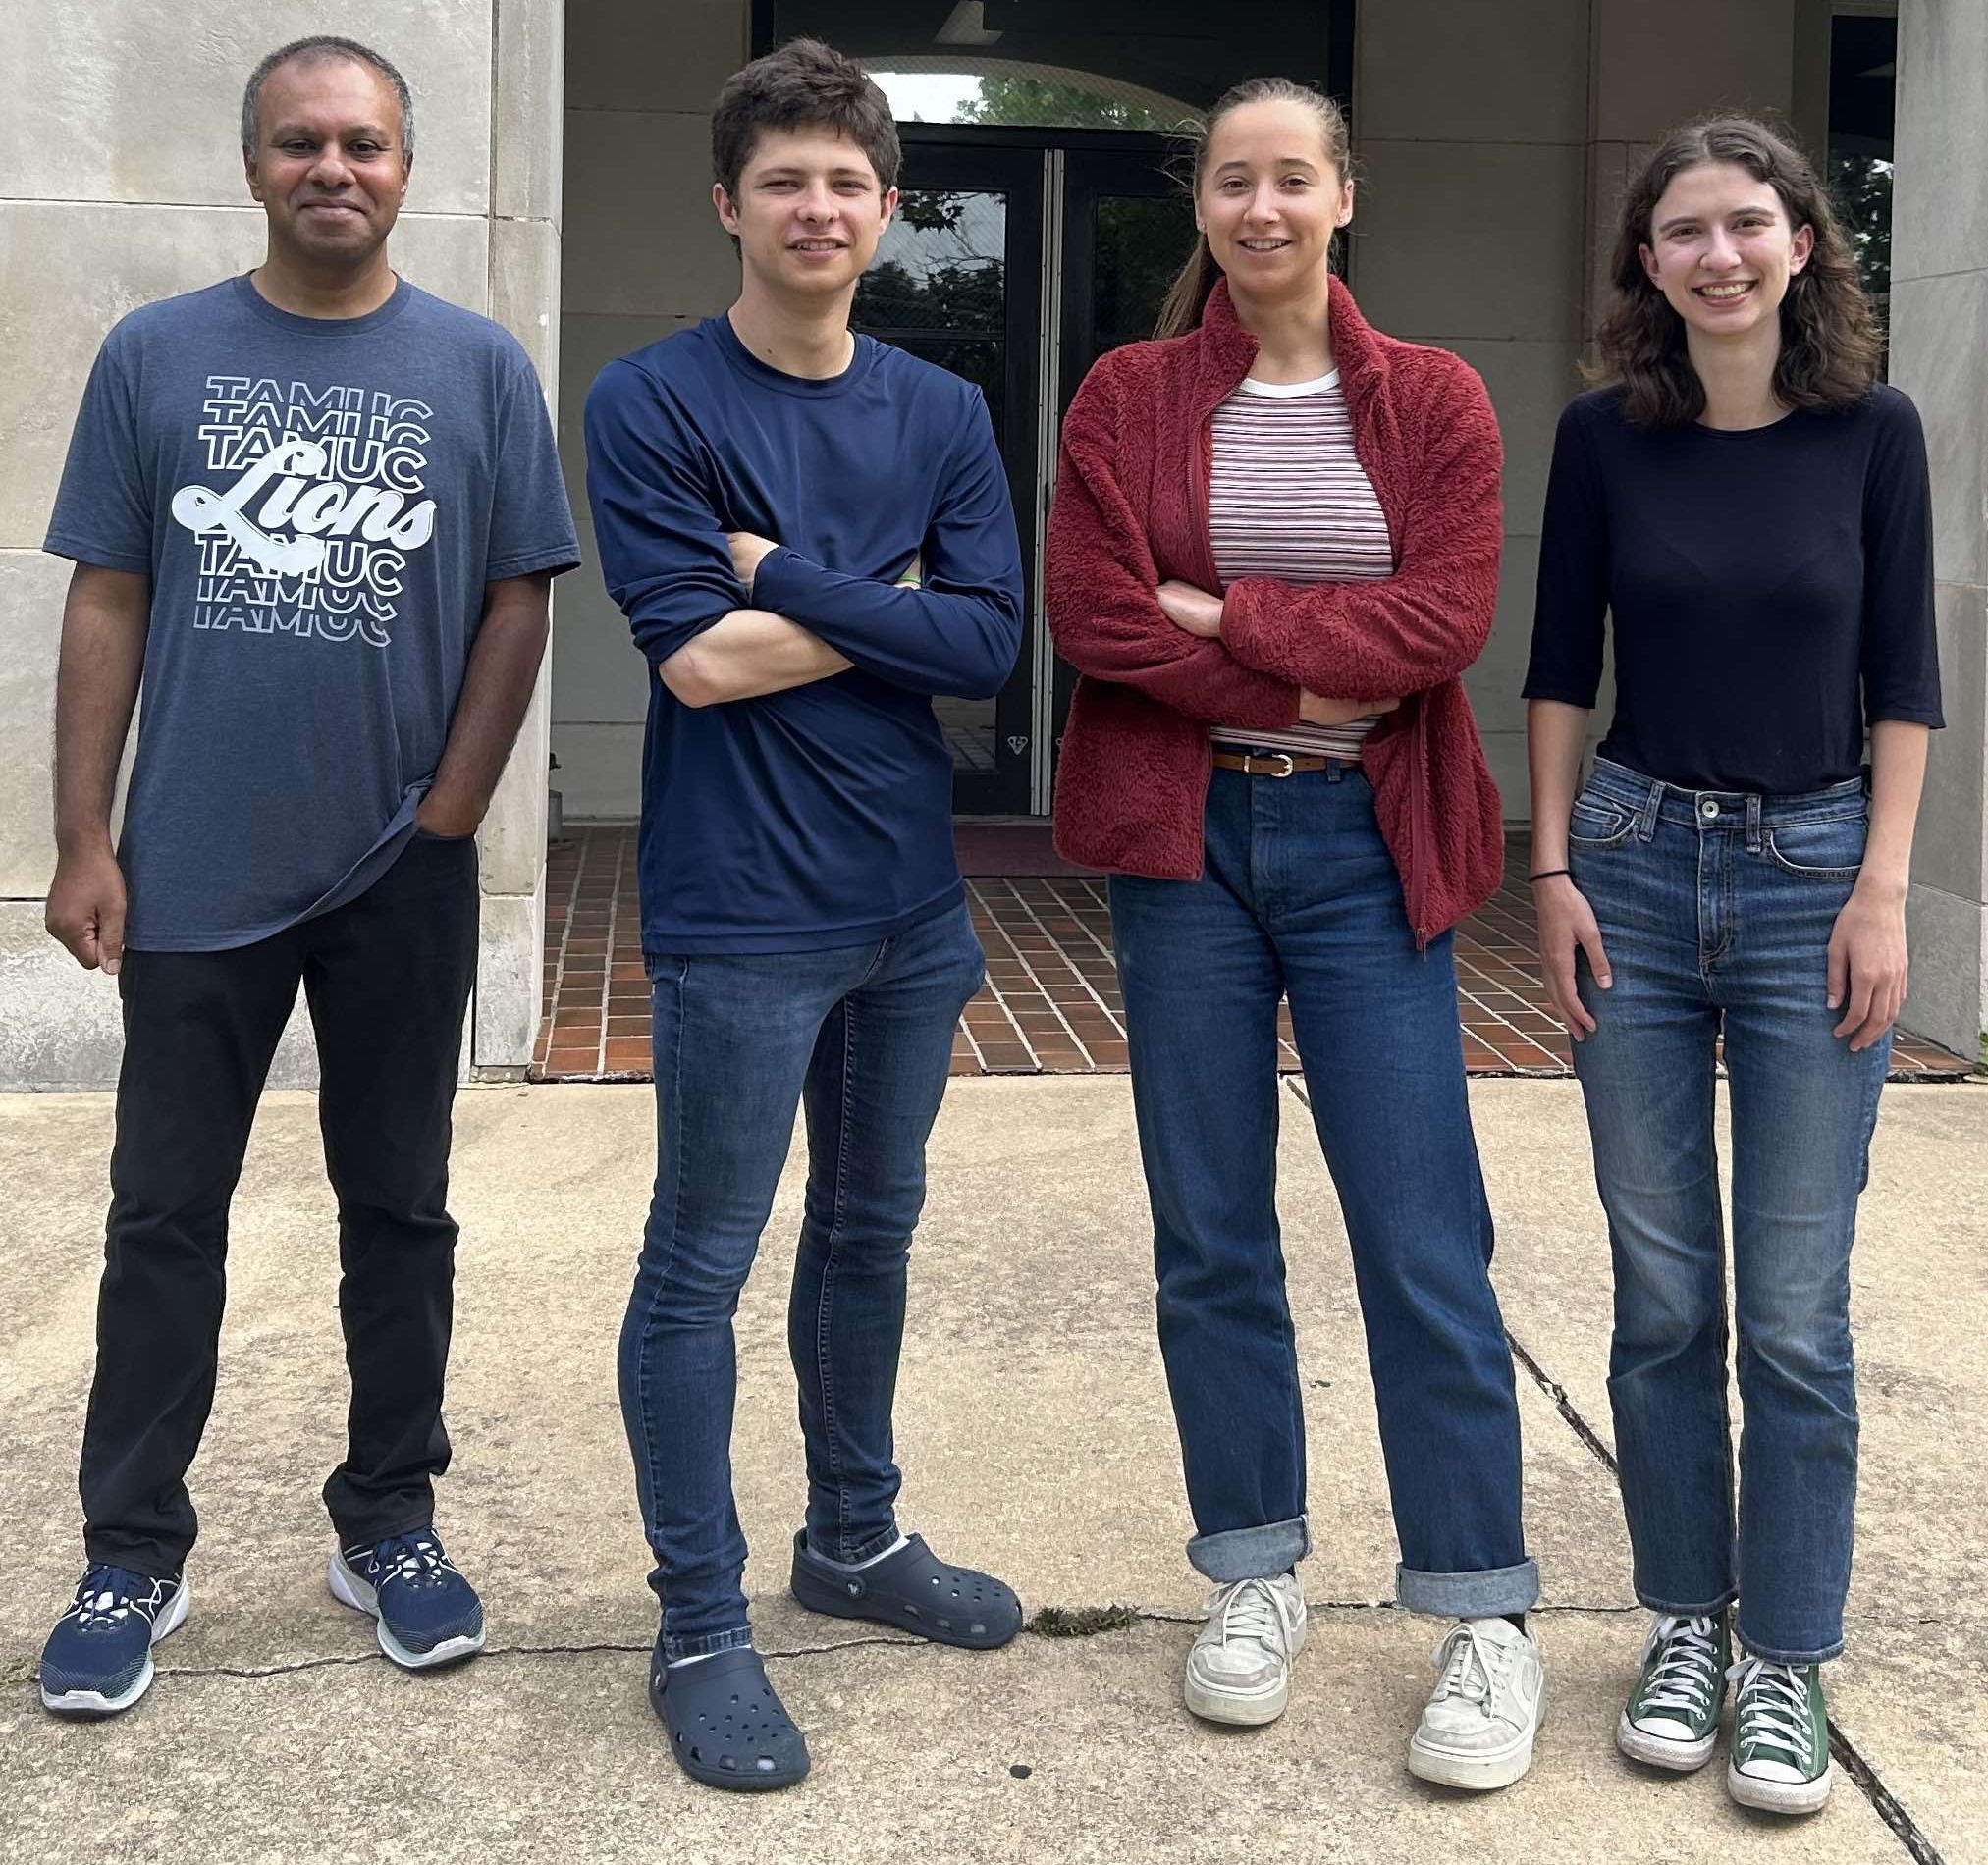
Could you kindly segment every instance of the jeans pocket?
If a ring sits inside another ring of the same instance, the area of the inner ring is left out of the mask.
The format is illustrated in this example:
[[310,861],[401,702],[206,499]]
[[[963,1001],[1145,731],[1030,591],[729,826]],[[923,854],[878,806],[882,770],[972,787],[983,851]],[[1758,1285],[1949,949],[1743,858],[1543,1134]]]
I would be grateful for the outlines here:
[[1636,816],[1627,807],[1607,798],[1584,792],[1575,802],[1571,810],[1568,835],[1569,845],[1593,850],[1613,847],[1625,842],[1635,826]]
[[1778,826],[1766,831],[1765,848],[1774,864],[1783,871],[1801,878],[1835,881],[1855,878],[1863,858],[1868,826],[1867,811],[1851,816]]

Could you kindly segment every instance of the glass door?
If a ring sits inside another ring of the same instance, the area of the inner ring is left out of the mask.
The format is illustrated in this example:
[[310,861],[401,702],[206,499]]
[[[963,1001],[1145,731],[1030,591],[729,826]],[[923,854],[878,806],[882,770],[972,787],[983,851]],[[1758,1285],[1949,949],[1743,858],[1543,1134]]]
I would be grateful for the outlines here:
[[1152,338],[1166,293],[1189,255],[1195,239],[1192,202],[1184,183],[1172,171],[1182,158],[1162,144],[1134,151],[1075,149],[1063,156],[1062,217],[1063,266],[1060,411],[1099,356],[1124,343]]
[[899,208],[856,295],[852,316],[856,328],[960,374],[985,393],[1009,478],[1025,571],[1027,608],[1023,645],[1011,680],[992,702],[941,699],[936,707],[953,758],[955,810],[962,814],[1047,815],[1049,807],[1054,758],[1075,674],[1054,657],[1041,607],[1042,540],[1053,485],[1060,418],[1087,370],[1104,350],[1151,336],[1163,298],[1194,240],[1191,204],[1167,167],[1174,149],[1159,136],[1068,133],[1047,145],[1041,132],[912,131],[908,125]]
[[1010,482],[1026,572],[1025,637],[1015,671],[1001,694],[990,701],[942,698],[936,706],[953,759],[955,811],[962,814],[1026,814],[1032,810],[1031,754],[1035,725],[1033,669],[1037,656],[1035,587],[1041,313],[1038,287],[1043,255],[1043,193],[1041,153],[1016,148],[947,146],[907,140],[899,207],[856,294],[851,320],[857,329],[949,370],[980,387],[986,398]]
[[[1058,152],[1060,275],[1055,415],[1058,420],[1097,358],[1123,344],[1152,337],[1168,289],[1193,248],[1195,234],[1191,196],[1176,172],[1182,160],[1174,144],[1141,137],[1138,146],[1073,148]],[[1045,717],[1051,753],[1058,749],[1076,672],[1055,658],[1043,670],[1039,712]],[[1053,771],[1044,773],[1045,805]]]

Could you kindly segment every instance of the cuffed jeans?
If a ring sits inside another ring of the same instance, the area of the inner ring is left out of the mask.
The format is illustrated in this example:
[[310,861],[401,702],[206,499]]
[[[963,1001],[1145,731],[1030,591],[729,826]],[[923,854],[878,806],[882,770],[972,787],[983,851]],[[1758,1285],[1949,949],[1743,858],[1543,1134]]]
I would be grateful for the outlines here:
[[[1653,1612],[1700,1616],[1739,1600],[1737,1635],[1750,1653],[1799,1665],[1837,1655],[1851,1564],[1858,1433],[1849,1311],[1849,1257],[1891,1039],[1853,1054],[1826,1003],[1828,941],[1861,863],[1869,811],[1862,781],[1782,798],[1676,789],[1602,760],[1572,810],[1569,864],[1598,922],[1614,984],[1600,992],[1582,962],[1579,986],[1597,1028],[1573,1051],[1586,1105],[1615,1267],[1615,1323],[1609,1383],[1638,1596]],[[1733,1260],[1743,1418],[1737,1536],[1728,1401],[1725,1244],[1714,1132],[1715,1046],[1723,1034],[1732,1113]]]
[[179,1572],[196,1537],[196,1517],[185,1482],[214,1402],[232,1200],[263,1084],[301,982],[308,1002],[320,1064],[319,1120],[339,1215],[339,1306],[350,1381],[348,1453],[322,1492],[342,1545],[377,1541],[431,1520],[434,1481],[451,1460],[441,1410],[452,1324],[456,1226],[447,1209],[451,1116],[478,938],[477,852],[474,841],[418,836],[357,899],[244,947],[205,952],[127,951],[118,980],[125,1028],[94,1375],[80,1465],[87,1559],[165,1578]]
[[859,1562],[896,1540],[892,1406],[905,1310],[907,1252],[925,1198],[925,1146],[946,1085],[956,1019],[984,978],[983,953],[963,904],[888,938],[851,947],[758,955],[651,955],[659,1170],[618,1358],[620,1397],[663,1613],[663,1655],[672,1660],[750,1643],[742,1577],[747,1549],[734,1505],[729,1455],[737,1377],[732,1320],[789,1150],[797,1102],[805,1108],[809,1170],[787,1328],[809,1476],[805,1528],[810,1548],[833,1561]]
[[1512,1364],[1488,1274],[1493,1233],[1470,1122],[1450,936],[1418,951],[1368,781],[1356,767],[1275,778],[1215,770],[1206,809],[1206,873],[1195,882],[1114,876],[1110,895],[1142,1152],[1154,1217],[1159,1336],[1197,1534],[1187,1550],[1195,1568],[1216,1583],[1278,1573],[1307,1553],[1303,1403],[1275,1204],[1277,1006],[1287,993],[1316,1126],[1348,1227],[1401,1556],[1396,1594],[1404,1608],[1440,1616],[1481,1617],[1525,1611],[1538,1589],[1522,1531],[1520,1431]]

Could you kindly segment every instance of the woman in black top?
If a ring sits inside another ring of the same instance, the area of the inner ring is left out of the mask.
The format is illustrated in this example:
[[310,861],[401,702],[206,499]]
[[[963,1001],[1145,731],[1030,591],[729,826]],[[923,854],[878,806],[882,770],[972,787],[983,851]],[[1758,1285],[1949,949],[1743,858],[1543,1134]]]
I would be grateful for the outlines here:
[[[1925,451],[1912,403],[1876,380],[1881,346],[1846,242],[1811,167],[1761,125],[1728,118],[1682,129],[1661,146],[1625,199],[1601,351],[1613,380],[1562,415],[1549,481],[1528,698],[1534,815],[1532,872],[1544,977],[1575,1043],[1616,1273],[1610,1390],[1639,1599],[1655,1615],[1616,1739],[1632,1757],[1682,1771],[1702,1765],[1716,1743],[1730,1660],[1739,1685],[1727,1785],[1745,1804],[1802,1813],[1825,1801],[1831,1779],[1818,1664],[1841,1650],[1856,1468],[1856,1417],[1848,1313],[1848,1252],[1907,966],[1904,900],[1929,729],[1940,725]],[[1733,1249],[1746,1454],[1736,1531],[1726,1383],[1725,1250],[1713,1128],[1715,1058],[1723,1036],[1733,1122]],[[1601,671],[1605,613],[1613,616],[1617,710],[1586,785],[1576,791],[1583,745]]]

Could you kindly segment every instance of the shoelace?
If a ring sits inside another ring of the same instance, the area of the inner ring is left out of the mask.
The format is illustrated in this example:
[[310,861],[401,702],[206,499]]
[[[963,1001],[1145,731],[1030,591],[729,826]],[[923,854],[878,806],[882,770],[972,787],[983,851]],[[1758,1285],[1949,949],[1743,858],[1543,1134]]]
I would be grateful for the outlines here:
[[142,1585],[153,1584],[127,1571],[109,1566],[94,1566],[87,1570],[79,1587],[72,1610],[81,1630],[119,1626],[136,1608],[135,1596]]
[[1651,1675],[1640,1708],[1644,1712],[1678,1709],[1692,1715],[1700,1714],[1712,1700],[1719,1675],[1715,1621],[1708,1617],[1683,1618],[1668,1616],[1656,1619],[1645,1642],[1645,1661],[1660,1645],[1665,1648]]
[[1289,1633],[1285,1620],[1268,1580],[1249,1580],[1228,1588],[1221,1602],[1221,1636],[1224,1643],[1240,1638],[1256,1639],[1288,1655]]
[[1749,1656],[1734,1664],[1726,1675],[1739,1685],[1736,1746],[1780,1748],[1794,1754],[1804,1769],[1814,1763],[1807,1678],[1796,1668]]
[[392,1538],[377,1551],[380,1570],[380,1585],[389,1579],[397,1579],[406,1585],[421,1586],[439,1583],[452,1568],[436,1543],[424,1535],[404,1535]]
[[1436,1647],[1433,1659],[1441,1674],[1432,1701],[1439,1701],[1454,1696],[1490,1707],[1496,1689],[1503,1684],[1511,1652],[1482,1636],[1471,1622],[1459,1622]]

